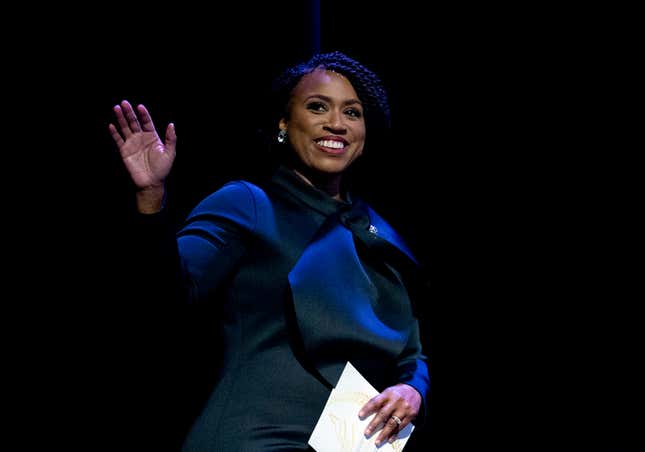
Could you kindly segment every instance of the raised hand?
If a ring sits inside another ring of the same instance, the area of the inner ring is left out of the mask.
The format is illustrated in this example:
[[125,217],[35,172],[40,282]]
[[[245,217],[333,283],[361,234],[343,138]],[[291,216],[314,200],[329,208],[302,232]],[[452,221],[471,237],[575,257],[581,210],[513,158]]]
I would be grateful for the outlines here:
[[123,160],[136,186],[141,189],[162,184],[169,173],[175,157],[176,134],[173,123],[168,125],[164,143],[159,136],[149,113],[144,105],[138,105],[136,112],[128,101],[124,100],[114,108],[119,128],[112,124],[108,124],[111,135],[118,147]]
[[167,127],[164,141],[159,137],[149,113],[144,105],[138,105],[136,111],[126,99],[119,104],[113,107],[119,127],[109,123],[109,132],[117,145],[125,165],[134,183],[139,190],[137,200],[140,210],[146,212],[154,212],[160,209],[164,191],[164,182],[170,171],[175,158],[176,136],[174,126],[171,122]]

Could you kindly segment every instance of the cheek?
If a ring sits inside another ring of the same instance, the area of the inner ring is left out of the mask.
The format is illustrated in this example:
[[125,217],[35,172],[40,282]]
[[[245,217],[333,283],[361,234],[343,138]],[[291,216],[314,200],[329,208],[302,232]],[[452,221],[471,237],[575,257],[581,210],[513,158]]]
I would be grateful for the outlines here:
[[357,137],[357,141],[361,142],[360,143],[356,152],[357,156],[361,155],[363,153],[363,149],[365,145],[366,134],[365,133],[365,129],[364,129],[358,133]]
[[292,144],[298,146],[302,146],[305,142],[309,141],[309,135],[301,130],[299,129],[294,131],[294,133],[290,135]]
[[364,144],[363,142],[361,145],[357,147],[351,158],[352,161],[356,159],[362,155],[363,154]]
[[291,136],[298,140],[304,140],[310,138],[313,134],[314,129],[311,124],[300,121],[292,124],[289,131]]
[[355,129],[355,133],[356,139],[360,141],[365,142],[366,136],[366,127],[363,125]]

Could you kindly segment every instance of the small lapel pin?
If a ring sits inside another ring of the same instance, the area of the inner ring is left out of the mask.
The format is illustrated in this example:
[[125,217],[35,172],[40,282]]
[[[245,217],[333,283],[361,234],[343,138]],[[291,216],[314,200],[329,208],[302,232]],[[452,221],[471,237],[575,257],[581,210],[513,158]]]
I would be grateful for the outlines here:
[[377,229],[374,225],[370,225],[368,231],[369,229],[369,232],[373,234],[377,234],[378,230]]

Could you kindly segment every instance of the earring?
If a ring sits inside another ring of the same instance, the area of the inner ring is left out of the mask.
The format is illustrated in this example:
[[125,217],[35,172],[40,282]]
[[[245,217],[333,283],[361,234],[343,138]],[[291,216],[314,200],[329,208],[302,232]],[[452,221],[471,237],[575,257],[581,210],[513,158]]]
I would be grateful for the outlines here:
[[285,129],[280,129],[277,136],[277,141],[281,144],[285,143],[287,136],[287,130]]

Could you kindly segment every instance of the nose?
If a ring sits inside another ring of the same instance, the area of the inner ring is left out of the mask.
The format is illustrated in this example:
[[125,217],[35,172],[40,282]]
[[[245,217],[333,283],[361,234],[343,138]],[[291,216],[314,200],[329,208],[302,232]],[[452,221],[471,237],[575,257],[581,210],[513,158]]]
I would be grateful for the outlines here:
[[327,122],[324,127],[325,130],[331,132],[335,134],[346,134],[347,128],[343,120],[343,113],[338,110],[332,110],[329,114]]

